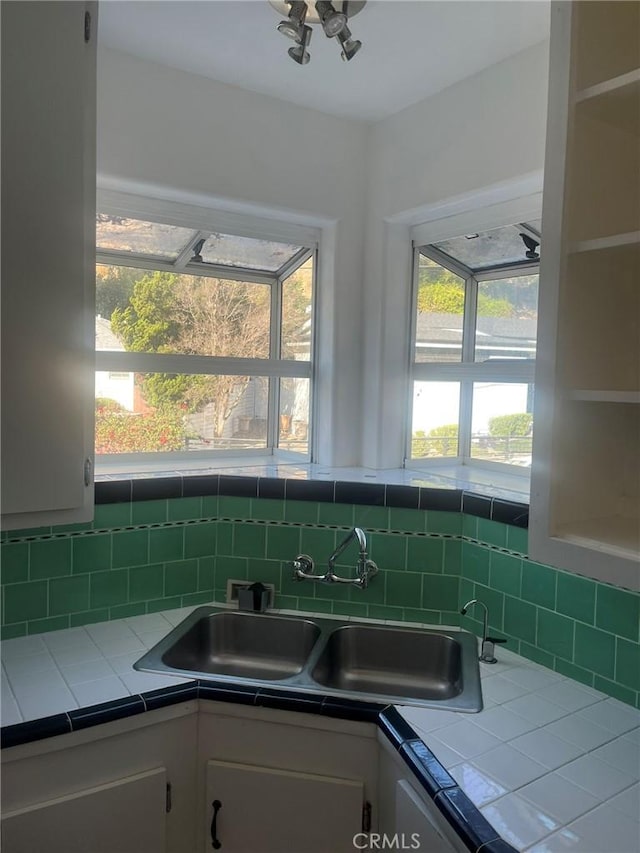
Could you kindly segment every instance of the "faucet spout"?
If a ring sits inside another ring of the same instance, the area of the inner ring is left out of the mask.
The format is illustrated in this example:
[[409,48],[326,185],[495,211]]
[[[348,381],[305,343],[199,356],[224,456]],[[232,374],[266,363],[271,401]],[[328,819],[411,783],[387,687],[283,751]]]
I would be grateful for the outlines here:
[[493,637],[488,637],[488,609],[485,603],[477,599],[472,599],[463,606],[460,611],[461,615],[466,615],[467,611],[471,606],[478,605],[483,608],[483,631],[481,651],[479,658],[480,661],[491,664],[498,663],[494,653],[495,643],[505,643],[507,640]]
[[360,528],[354,527],[337,547],[329,557],[328,562],[329,571],[333,571],[334,566],[336,561],[354,539],[358,539],[359,553],[359,559],[366,558],[367,554],[367,542],[365,532]]
[[[360,527],[354,527],[347,535],[330,556],[328,560],[327,580],[334,582],[348,582],[363,589],[367,587],[370,579],[378,572],[378,567],[372,560],[368,559],[366,534]],[[347,548],[353,540],[357,540],[359,551],[355,579],[343,578],[335,574],[334,567],[338,558]]]

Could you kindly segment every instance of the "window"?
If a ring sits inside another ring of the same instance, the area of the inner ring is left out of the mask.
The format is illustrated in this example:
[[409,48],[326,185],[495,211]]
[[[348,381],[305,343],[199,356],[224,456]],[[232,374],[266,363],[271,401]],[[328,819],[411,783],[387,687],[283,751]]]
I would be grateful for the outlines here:
[[480,234],[470,234],[415,248],[413,318],[411,427],[406,456],[411,463],[442,460],[527,467],[531,465],[533,393],[536,342],[540,222],[510,225]]
[[96,457],[98,462],[135,457],[140,459],[171,458],[192,460],[214,454],[294,454],[303,460],[310,457],[311,423],[315,246],[208,231],[102,213],[97,216],[96,323]]

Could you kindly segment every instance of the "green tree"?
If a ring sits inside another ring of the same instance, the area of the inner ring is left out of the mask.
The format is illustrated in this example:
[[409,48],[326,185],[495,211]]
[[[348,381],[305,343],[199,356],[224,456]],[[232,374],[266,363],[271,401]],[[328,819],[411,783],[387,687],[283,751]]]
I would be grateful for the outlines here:
[[532,413],[523,413],[518,413],[495,416],[489,419],[488,423],[490,435],[498,437],[510,436],[526,436],[530,434],[532,429],[533,417]]
[[129,303],[136,279],[140,277],[141,271],[129,268],[106,265],[97,265],[96,272],[96,314],[106,319],[110,319],[116,308],[124,309]]
[[[422,313],[441,313],[462,314],[464,310],[465,296],[465,288],[464,281],[455,274],[444,268],[435,265],[420,269],[417,303],[418,311]],[[514,285],[512,283],[494,293],[482,292],[478,294],[478,315],[485,317],[499,317],[504,318],[513,316],[515,312],[512,302],[508,297]],[[500,282],[490,283],[499,286]]]
[[[129,351],[218,356],[242,358],[268,358],[270,353],[270,322],[271,288],[265,285],[152,271],[136,281],[126,307],[117,307],[111,316],[112,328]],[[148,404],[159,409],[177,404],[190,413],[201,411],[208,403],[214,403],[214,434],[221,437],[224,426],[240,399],[250,377],[246,376],[163,374],[148,374],[142,378],[143,394]],[[304,299],[305,277],[301,276],[294,299],[290,299],[283,327],[290,330],[292,339],[303,329],[309,299]]]

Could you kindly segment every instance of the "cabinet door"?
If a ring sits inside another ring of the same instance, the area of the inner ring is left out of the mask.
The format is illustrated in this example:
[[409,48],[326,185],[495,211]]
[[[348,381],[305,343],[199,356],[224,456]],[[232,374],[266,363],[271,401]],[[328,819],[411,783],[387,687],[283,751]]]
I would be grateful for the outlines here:
[[95,237],[95,107],[97,3],[76,2],[17,2],[2,4],[2,236],[2,521],[4,529],[87,519],[92,516],[93,480],[91,469],[93,452]]
[[[208,823],[204,850],[210,851],[215,837],[225,853],[331,853],[354,853],[353,837],[362,830],[363,784],[358,781],[221,761],[208,761],[206,787]],[[213,825],[214,809],[212,803],[220,803]]]
[[432,853],[455,853],[455,849],[444,836],[437,826],[436,819],[429,811],[427,804],[421,800],[410,784],[404,780],[399,780],[396,786],[396,833],[401,836],[405,848]]
[[161,853],[166,850],[165,833],[166,809],[166,773],[163,767],[73,794],[5,813],[2,819],[2,853]]

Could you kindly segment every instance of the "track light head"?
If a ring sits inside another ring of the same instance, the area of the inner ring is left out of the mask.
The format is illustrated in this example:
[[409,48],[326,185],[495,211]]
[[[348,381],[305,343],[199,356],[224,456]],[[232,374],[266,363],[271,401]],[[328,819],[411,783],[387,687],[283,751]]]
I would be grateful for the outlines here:
[[342,49],[341,56],[344,61],[350,61],[360,49],[362,47],[362,43],[358,40],[353,40],[348,26],[346,26],[338,33],[337,38],[341,45]]
[[347,16],[344,12],[339,12],[335,9],[331,0],[316,0],[316,10],[320,18],[325,35],[330,38],[335,37],[343,30],[347,23]]
[[302,28],[301,38],[299,43],[294,47],[289,48],[288,54],[297,64],[305,65],[309,63],[310,59],[310,55],[307,49],[311,39],[312,32],[311,27],[304,25]]
[[280,33],[293,40],[300,43],[303,29],[308,9],[307,4],[304,0],[293,0],[290,5],[291,6],[287,20],[281,21],[277,28]]

